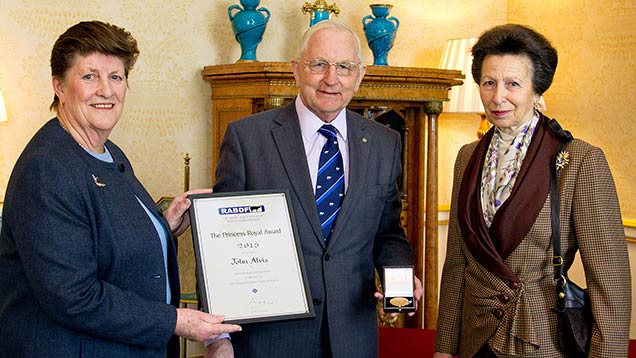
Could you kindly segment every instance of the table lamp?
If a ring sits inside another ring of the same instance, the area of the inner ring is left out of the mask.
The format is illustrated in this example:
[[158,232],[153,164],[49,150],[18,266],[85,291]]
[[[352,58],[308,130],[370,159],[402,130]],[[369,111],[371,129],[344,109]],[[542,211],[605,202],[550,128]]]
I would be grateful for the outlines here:
[[1,88],[0,91],[0,122],[7,122],[8,120],[6,109],[2,92]]
[[480,115],[481,119],[479,129],[476,131],[479,139],[490,129],[490,125],[485,116],[483,106],[481,101],[477,84],[473,81],[471,72],[472,58],[471,50],[478,38],[460,38],[447,40],[443,54],[440,61],[439,68],[444,69],[461,70],[466,77],[462,85],[453,87],[450,92],[450,100],[444,103],[444,112],[455,113],[476,113]]

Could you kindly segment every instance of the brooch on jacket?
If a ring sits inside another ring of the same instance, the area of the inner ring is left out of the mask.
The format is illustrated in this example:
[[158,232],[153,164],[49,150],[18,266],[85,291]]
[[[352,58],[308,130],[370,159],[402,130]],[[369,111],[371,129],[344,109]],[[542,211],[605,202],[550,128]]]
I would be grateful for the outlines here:
[[569,162],[569,156],[570,156],[569,152],[565,151],[561,151],[557,156],[555,161],[557,170],[563,169]]
[[92,177],[96,186],[100,187],[104,187],[107,185],[103,183],[102,183],[98,177],[96,175],[92,174]]

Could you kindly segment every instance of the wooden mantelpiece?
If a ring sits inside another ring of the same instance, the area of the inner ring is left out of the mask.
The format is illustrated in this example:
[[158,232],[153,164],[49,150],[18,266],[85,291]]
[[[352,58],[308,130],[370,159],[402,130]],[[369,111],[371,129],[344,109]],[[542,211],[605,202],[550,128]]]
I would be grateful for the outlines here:
[[[452,86],[461,85],[463,77],[460,71],[410,67],[368,66],[360,88],[348,107],[370,118],[376,113],[385,113],[386,109],[392,109],[404,126],[400,126],[403,137],[403,175],[401,184],[403,205],[402,221],[405,226],[409,240],[416,253],[416,270],[424,285],[423,309],[419,310],[416,322],[411,321],[406,324],[412,327],[436,328],[438,285],[437,278],[438,176],[437,119],[442,110],[442,102],[448,100],[448,92]],[[228,123],[254,113],[286,104],[293,100],[298,93],[289,63],[285,62],[245,62],[232,64],[207,66],[202,70],[202,77],[211,84],[213,169],[217,164],[219,148]]]

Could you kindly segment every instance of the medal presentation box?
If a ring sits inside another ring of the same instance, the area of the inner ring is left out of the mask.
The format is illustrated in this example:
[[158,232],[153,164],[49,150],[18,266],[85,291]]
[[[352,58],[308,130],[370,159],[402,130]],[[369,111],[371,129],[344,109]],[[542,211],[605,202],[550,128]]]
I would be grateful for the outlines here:
[[383,268],[384,276],[384,281],[383,285],[384,291],[384,298],[383,307],[385,312],[412,312],[416,310],[415,301],[413,295],[414,285],[413,266],[387,266]]

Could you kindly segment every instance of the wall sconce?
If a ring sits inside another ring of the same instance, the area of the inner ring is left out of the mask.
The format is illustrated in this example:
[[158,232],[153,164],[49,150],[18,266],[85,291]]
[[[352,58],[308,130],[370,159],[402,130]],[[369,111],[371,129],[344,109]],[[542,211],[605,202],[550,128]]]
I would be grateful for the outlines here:
[[0,91],[0,122],[7,122],[8,120],[6,109],[2,92],[1,88]]
[[485,116],[482,102],[480,98],[478,85],[474,83],[471,75],[472,57],[471,51],[472,47],[476,42],[477,38],[448,39],[438,68],[444,69],[461,70],[466,77],[462,85],[453,87],[450,92],[450,101],[444,103],[444,112],[455,113],[477,113],[481,116],[480,126],[476,133],[479,139],[490,129],[490,125]]

